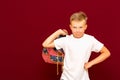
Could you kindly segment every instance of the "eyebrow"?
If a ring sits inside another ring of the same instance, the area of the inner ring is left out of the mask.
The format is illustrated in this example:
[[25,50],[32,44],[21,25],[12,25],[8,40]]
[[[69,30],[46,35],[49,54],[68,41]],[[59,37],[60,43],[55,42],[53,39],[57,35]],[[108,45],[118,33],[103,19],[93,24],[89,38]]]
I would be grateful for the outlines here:
[[[79,27],[84,27],[82,26],[78,26]],[[73,26],[73,27],[77,27],[77,26]]]

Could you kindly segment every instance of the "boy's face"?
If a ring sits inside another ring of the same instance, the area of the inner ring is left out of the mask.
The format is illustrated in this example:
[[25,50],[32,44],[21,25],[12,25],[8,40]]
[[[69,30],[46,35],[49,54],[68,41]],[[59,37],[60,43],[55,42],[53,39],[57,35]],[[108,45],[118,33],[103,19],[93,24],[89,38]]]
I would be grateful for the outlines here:
[[74,37],[77,38],[81,38],[82,37],[84,33],[87,28],[87,26],[85,20],[81,20],[83,21],[72,21],[70,25],[70,28]]

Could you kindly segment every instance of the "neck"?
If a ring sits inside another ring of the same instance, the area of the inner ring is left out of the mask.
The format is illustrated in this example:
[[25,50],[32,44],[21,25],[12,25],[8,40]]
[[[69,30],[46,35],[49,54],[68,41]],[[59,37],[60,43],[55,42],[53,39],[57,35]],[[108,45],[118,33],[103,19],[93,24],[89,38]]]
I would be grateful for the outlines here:
[[81,38],[85,35],[83,34],[82,34],[78,36],[73,35],[74,38]]

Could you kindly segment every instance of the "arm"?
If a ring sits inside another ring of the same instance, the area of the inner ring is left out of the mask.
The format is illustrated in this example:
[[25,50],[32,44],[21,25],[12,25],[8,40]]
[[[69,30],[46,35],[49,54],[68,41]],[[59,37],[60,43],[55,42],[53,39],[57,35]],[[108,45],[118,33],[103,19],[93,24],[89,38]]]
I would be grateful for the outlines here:
[[85,63],[84,67],[86,68],[84,69],[88,69],[94,65],[104,61],[106,59],[110,56],[110,52],[104,45],[100,52],[101,54],[97,57],[94,59],[86,63]]
[[47,38],[42,44],[42,46],[47,48],[51,48],[55,47],[54,42],[55,39],[60,35],[67,35],[67,30],[63,29],[64,30],[61,29],[59,29],[56,31]]

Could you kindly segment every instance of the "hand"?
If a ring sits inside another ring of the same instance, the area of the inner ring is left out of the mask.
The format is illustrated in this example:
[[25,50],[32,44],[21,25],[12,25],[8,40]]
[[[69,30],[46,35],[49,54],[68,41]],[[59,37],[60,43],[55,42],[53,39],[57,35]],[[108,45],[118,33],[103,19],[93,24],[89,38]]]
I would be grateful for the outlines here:
[[65,29],[60,29],[58,31],[60,36],[61,35],[67,35],[68,33],[69,32]]
[[92,67],[92,64],[89,62],[88,62],[84,64],[84,68],[87,70]]
[[67,36],[68,32],[66,29],[65,29],[62,30],[66,33]]

